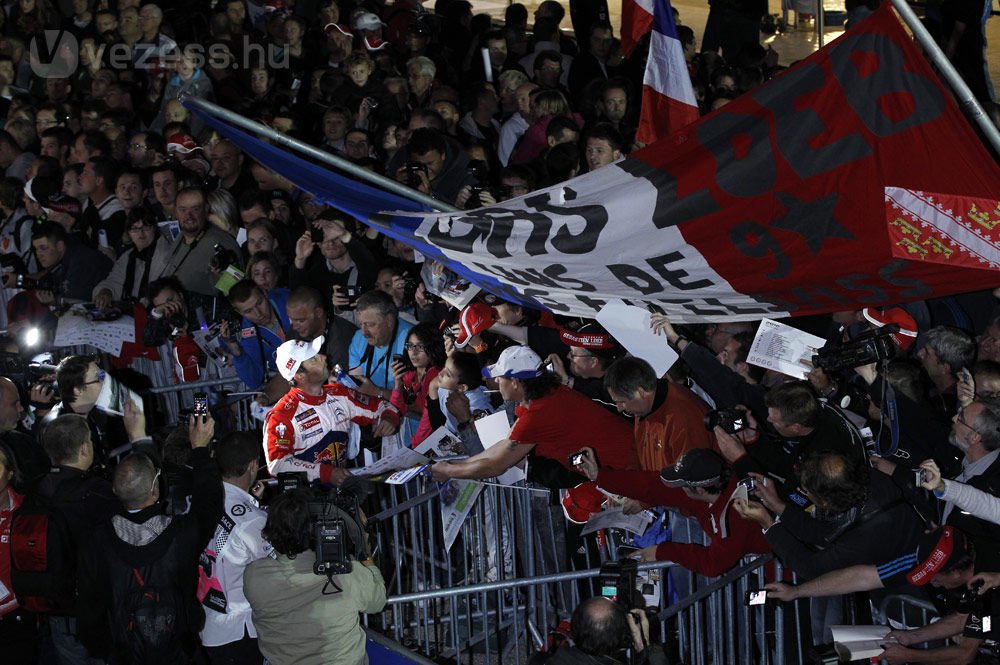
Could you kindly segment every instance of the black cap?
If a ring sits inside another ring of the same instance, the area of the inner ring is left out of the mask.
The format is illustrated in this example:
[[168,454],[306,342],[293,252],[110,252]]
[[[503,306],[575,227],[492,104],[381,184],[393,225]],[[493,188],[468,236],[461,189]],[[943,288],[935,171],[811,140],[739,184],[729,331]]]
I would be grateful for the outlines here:
[[718,483],[722,478],[725,471],[725,462],[717,453],[706,448],[695,448],[684,454],[673,467],[669,467],[662,470],[660,476],[663,483],[671,487],[704,487]]

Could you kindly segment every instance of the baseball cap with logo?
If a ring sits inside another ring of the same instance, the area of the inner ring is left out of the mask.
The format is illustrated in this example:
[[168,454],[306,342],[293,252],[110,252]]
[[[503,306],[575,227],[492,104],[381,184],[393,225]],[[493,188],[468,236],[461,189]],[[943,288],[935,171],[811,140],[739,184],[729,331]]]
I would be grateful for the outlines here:
[[704,448],[695,448],[687,452],[676,462],[674,466],[663,469],[660,474],[661,480],[665,485],[672,487],[703,487],[715,484],[721,480],[725,471],[725,464],[722,458],[714,451]]
[[918,327],[915,320],[910,314],[900,307],[890,307],[883,310],[872,308],[865,308],[862,312],[863,317],[871,324],[877,327],[894,324],[899,325],[899,331],[891,335],[893,339],[902,351],[908,351],[914,344],[918,335]]
[[482,369],[483,376],[487,378],[497,378],[501,377],[522,379],[537,378],[545,372],[541,367],[542,361],[540,357],[527,346],[516,345],[507,348],[501,353],[496,363]]
[[906,581],[915,586],[922,586],[931,582],[938,573],[959,569],[971,564],[972,560],[964,534],[950,525],[938,528],[923,535],[916,553],[916,565],[906,573]]
[[498,314],[494,308],[484,303],[473,303],[466,306],[459,315],[459,332],[455,339],[457,348],[463,348],[468,345],[472,337],[488,330],[498,320]]
[[283,343],[276,351],[275,361],[280,375],[288,381],[292,380],[303,362],[316,356],[323,348],[325,341],[325,336],[319,336],[310,342],[305,340],[294,340]]

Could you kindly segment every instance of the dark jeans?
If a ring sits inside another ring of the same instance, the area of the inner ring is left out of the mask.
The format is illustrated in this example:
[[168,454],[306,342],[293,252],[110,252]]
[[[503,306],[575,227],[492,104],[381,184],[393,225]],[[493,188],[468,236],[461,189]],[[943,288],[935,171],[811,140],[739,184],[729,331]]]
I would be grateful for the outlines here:
[[258,639],[249,637],[245,632],[243,639],[223,645],[214,647],[204,647],[212,665],[261,665],[264,659],[258,648]]
[[0,617],[0,652],[3,662],[10,665],[31,665],[37,662],[37,648],[38,636],[37,619],[35,615],[20,610],[16,610]]

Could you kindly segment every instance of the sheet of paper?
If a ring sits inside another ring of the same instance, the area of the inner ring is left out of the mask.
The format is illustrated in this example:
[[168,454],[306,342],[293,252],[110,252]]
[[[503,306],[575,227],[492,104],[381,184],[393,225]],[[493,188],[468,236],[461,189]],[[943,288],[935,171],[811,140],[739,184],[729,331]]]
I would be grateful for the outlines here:
[[484,449],[488,449],[497,443],[507,438],[512,430],[507,414],[503,409],[473,422]]
[[409,448],[400,448],[389,455],[381,458],[366,466],[354,469],[350,472],[354,475],[366,477],[383,475],[391,472],[427,464],[430,460],[423,455]]
[[866,626],[831,626],[835,650],[842,661],[851,661],[870,658],[881,654],[884,650],[885,637],[890,630],[888,626],[864,625]]
[[405,484],[422,473],[429,465],[426,464],[398,471],[388,476],[383,481],[388,484]]
[[144,406],[142,398],[135,392],[121,384],[110,375],[106,375],[99,394],[95,403],[95,407],[105,413],[118,416],[124,415],[125,404],[131,399],[140,413],[144,413]]
[[[475,421],[476,429],[485,450],[508,438],[512,427],[509,422],[507,414],[503,409],[490,415]],[[526,479],[526,471],[516,465],[498,476],[497,480],[500,484],[509,485],[516,484]]]
[[748,355],[747,362],[764,368],[771,369],[795,378],[804,379],[813,366],[811,361],[812,357],[825,343],[824,339],[772,320],[763,319]]
[[130,316],[124,316],[114,321],[91,321],[86,316],[78,314],[76,310],[71,310],[59,317],[53,345],[57,347],[84,345],[90,345],[110,355],[120,356],[122,347],[125,342],[135,342],[135,320]]
[[450,432],[446,426],[440,426],[413,450],[425,458],[423,462],[465,455],[467,452],[460,438]]
[[439,297],[449,304],[459,309],[463,308],[481,291],[479,287],[460,277],[452,271],[446,268],[442,264],[432,261],[425,261],[421,269],[420,276],[425,285],[425,289],[430,293]]
[[644,308],[627,305],[619,300],[611,300],[597,313],[596,320],[632,355],[647,361],[651,365],[658,376],[663,376],[678,358],[678,354],[667,343],[666,338],[653,332],[650,328],[650,312]]
[[586,535],[601,529],[612,528],[622,529],[638,535],[643,534],[651,521],[651,517],[647,511],[632,515],[625,515],[621,507],[616,507],[605,510],[592,516],[583,527],[580,535]]
[[484,488],[484,484],[471,480],[449,480],[448,482],[439,484],[441,503],[443,532],[445,547],[449,551],[477,498]]

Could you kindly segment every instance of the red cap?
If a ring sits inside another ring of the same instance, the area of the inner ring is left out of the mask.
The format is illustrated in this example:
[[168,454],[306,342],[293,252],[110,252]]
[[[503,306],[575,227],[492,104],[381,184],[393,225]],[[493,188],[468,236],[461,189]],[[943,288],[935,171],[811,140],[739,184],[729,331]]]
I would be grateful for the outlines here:
[[865,308],[862,312],[863,317],[874,326],[879,327],[896,323],[899,327],[899,331],[891,336],[902,351],[908,351],[914,344],[918,335],[918,327],[913,317],[901,307],[889,307],[882,311],[872,308]]
[[324,27],[324,31],[328,37],[329,36],[336,31],[342,34],[353,38],[353,34],[348,26],[341,24],[329,23]]
[[473,303],[468,305],[461,311],[458,322],[460,331],[456,338],[456,347],[461,348],[466,347],[472,337],[488,330],[498,320],[498,314],[494,308],[484,303]]
[[170,136],[167,140],[167,154],[177,152],[185,155],[201,148],[192,136],[182,133],[178,133]]
[[601,512],[604,503],[607,497],[598,490],[595,482],[585,482],[567,491],[561,501],[564,514],[568,520],[577,524],[585,524],[593,514]]

